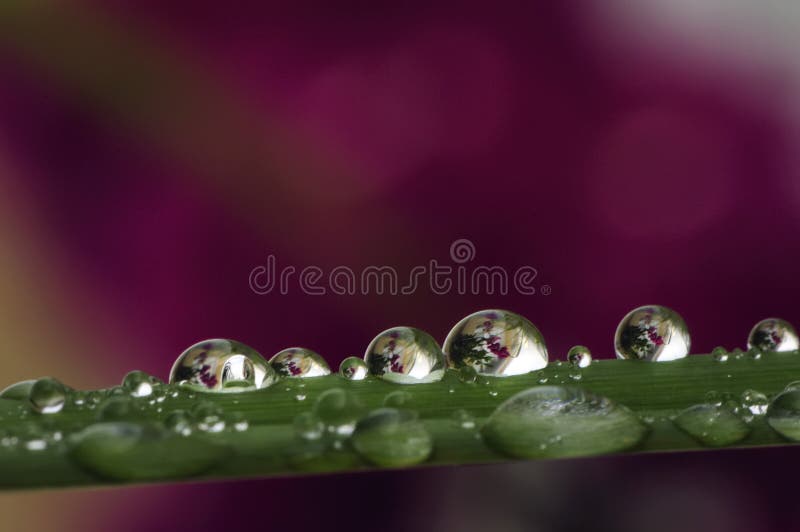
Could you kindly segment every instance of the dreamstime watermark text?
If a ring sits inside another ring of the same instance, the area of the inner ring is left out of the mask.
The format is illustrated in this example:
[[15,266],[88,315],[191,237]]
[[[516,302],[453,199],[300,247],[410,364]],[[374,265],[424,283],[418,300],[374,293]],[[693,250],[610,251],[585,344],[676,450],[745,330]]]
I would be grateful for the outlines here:
[[266,263],[252,268],[249,277],[249,284],[252,291],[259,295],[277,294],[287,295],[296,289],[307,295],[410,295],[426,289],[437,295],[506,295],[513,292],[522,295],[551,295],[551,285],[537,283],[538,271],[533,266],[524,265],[510,270],[501,266],[471,265],[476,256],[476,247],[469,239],[457,239],[450,246],[450,264],[432,258],[425,264],[417,265],[402,274],[392,266],[368,266],[358,270],[345,266],[337,266],[327,271],[312,265],[299,269],[291,264],[278,269],[277,258],[271,254],[267,257]]

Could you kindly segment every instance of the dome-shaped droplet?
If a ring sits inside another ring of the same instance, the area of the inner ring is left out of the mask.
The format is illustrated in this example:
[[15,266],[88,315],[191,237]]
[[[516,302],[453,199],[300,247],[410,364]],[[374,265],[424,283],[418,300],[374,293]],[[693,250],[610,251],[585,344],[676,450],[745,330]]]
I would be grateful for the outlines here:
[[41,414],[52,414],[60,412],[65,404],[67,392],[65,387],[62,383],[55,379],[46,377],[39,379],[31,386],[28,398],[33,410]]
[[516,458],[540,458],[596,455],[624,450],[636,445],[648,430],[630,410],[603,397],[572,386],[536,386],[513,396],[500,405],[491,415],[482,429],[482,435],[486,443],[499,452]]
[[298,378],[306,378],[324,376],[330,374],[330,369],[325,359],[315,352],[308,349],[297,347],[285,349],[274,355],[269,361],[271,365],[278,374],[285,377]]
[[142,371],[134,370],[125,375],[122,383],[122,387],[129,392],[132,397],[146,397],[151,395],[156,387],[162,384],[160,380]]
[[791,389],[780,394],[774,398],[767,410],[766,418],[769,424],[774,430],[790,440],[796,441],[800,441],[800,389]]
[[567,357],[570,364],[576,368],[585,368],[592,364],[592,357],[591,352],[587,347],[580,345],[576,345],[569,349]]
[[775,318],[770,318],[758,322],[752,329],[749,334],[747,344],[749,350],[755,348],[767,352],[784,352],[797,350],[800,344],[798,340],[798,335],[793,326],[784,320]]
[[95,423],[74,436],[70,456],[73,461],[89,472],[99,477],[115,480],[145,480],[173,478],[182,478],[201,473],[222,460],[228,453],[227,447],[204,438],[186,438],[155,425],[124,422]]
[[0,392],[0,399],[19,400],[25,400],[29,397],[31,389],[37,380],[25,380],[9,385]]
[[750,427],[731,409],[725,405],[709,404],[698,404],[683,410],[674,420],[675,425],[704,445],[713,447],[730,445],[743,439],[750,433]]
[[318,398],[313,408],[313,413],[325,426],[327,432],[335,436],[349,436],[353,431],[358,420],[364,414],[364,409],[354,395],[340,388],[335,388],[324,391]]
[[682,318],[674,311],[665,307],[656,305],[648,305],[636,309],[627,314],[620,323],[617,329],[615,337],[615,350],[618,358],[625,359],[637,359],[651,361],[670,361],[685,357],[689,352],[691,344],[689,332]]
[[418,421],[418,416],[412,411],[389,408],[382,408],[373,411],[359,421],[352,436],[352,444],[358,453],[371,462],[379,466],[390,467],[400,467],[413,465],[425,461],[430,455],[433,449],[433,440],[422,422]]
[[183,436],[189,436],[192,432],[192,422],[191,418],[187,412],[183,410],[174,410],[165,418],[164,423],[165,427],[174,432]]
[[544,340],[538,329],[527,319],[517,314],[502,310],[484,310],[472,314],[459,321],[448,334],[443,347],[450,366],[458,368],[471,365],[480,375],[495,376],[512,376],[526,373],[547,367],[548,354]]
[[445,367],[445,360],[444,355],[435,340],[427,333],[418,329],[409,327],[395,327],[382,332],[371,341],[363,357],[371,373],[391,382],[406,384],[413,384],[440,381],[444,375]]
[[262,356],[252,348],[235,341],[223,339],[213,339],[200,342],[190,347],[179,356],[171,369],[169,382],[173,384],[183,384],[202,391],[213,392],[235,392],[267,387],[274,383],[277,378],[274,371]]
[[197,429],[203,432],[212,433],[218,433],[225,429],[225,422],[222,408],[210,401],[204,401],[195,405],[191,410],[191,416],[195,421]]
[[339,372],[341,376],[349,380],[362,380],[366,378],[368,374],[368,368],[366,362],[360,358],[351,356],[344,359],[341,363],[339,368]]
[[743,392],[741,396],[741,405],[749,411],[750,415],[755,416],[759,416],[765,414],[769,405],[769,400],[765,394],[753,389],[748,389]]

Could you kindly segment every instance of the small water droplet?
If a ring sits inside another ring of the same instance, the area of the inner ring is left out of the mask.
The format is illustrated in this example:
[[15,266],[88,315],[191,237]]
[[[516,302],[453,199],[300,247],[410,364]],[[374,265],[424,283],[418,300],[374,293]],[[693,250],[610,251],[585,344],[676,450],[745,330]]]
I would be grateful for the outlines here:
[[135,370],[126,374],[122,382],[122,386],[132,397],[146,397],[153,394],[154,388],[162,384],[158,379],[142,371]]
[[294,396],[296,401],[301,402],[299,401],[303,401],[307,398],[306,394],[297,394]]
[[[636,445],[648,430],[630,410],[605,398],[572,386],[537,386],[516,394],[499,406],[489,418],[482,430],[484,441],[495,450],[510,456],[520,458],[533,458],[583,456],[601,454],[624,450]],[[550,444],[555,437],[561,437],[556,447]]]
[[728,351],[722,346],[717,346],[712,350],[711,354],[714,361],[719,362],[727,362],[729,355]]
[[217,433],[222,432],[225,428],[225,423],[222,408],[215,404],[209,401],[204,401],[195,405],[191,410],[191,417],[195,420],[195,424],[198,430],[209,433]]
[[298,437],[304,440],[317,440],[321,438],[325,430],[324,423],[311,412],[304,412],[296,416],[293,421],[295,433]]
[[546,384],[548,381],[548,377],[546,373],[542,371],[538,371],[540,372],[537,372],[537,382],[540,384]]
[[569,363],[576,368],[585,368],[592,364],[592,357],[591,352],[587,347],[580,345],[576,345],[569,349],[567,356]]
[[72,447],[69,453],[73,461],[87,471],[102,478],[117,480],[147,480],[167,478],[183,478],[204,472],[222,460],[228,453],[227,447],[202,438],[185,438],[173,432],[162,429],[155,425],[124,422],[109,422],[90,425],[72,438]]
[[37,380],[25,380],[10,385],[0,392],[0,398],[11,400],[27,400],[29,397],[31,389]]
[[749,434],[750,428],[732,409],[724,405],[708,404],[698,404],[683,410],[674,420],[675,425],[704,445],[717,447],[729,445],[742,440]]
[[788,439],[795,441],[800,441],[800,390],[796,389],[783,392],[775,397],[769,406],[766,415],[767,423],[777,432]]
[[496,397],[498,396],[498,392],[495,390],[491,390],[490,389],[489,394],[492,397]]
[[236,392],[268,387],[278,379],[272,368],[257,351],[236,341],[223,339],[212,339],[200,342],[190,347],[179,356],[171,369],[169,382],[208,392]]
[[396,391],[388,394],[384,397],[383,405],[387,407],[400,408],[409,406],[413,398],[411,394],[405,391]]
[[477,373],[472,366],[463,366],[457,370],[460,381],[467,384],[473,384],[477,382]]
[[175,410],[166,417],[164,424],[167,428],[183,436],[189,436],[192,432],[192,423],[191,418],[187,412],[183,410]]
[[412,384],[434,382],[442,379],[445,372],[445,358],[440,348],[434,339],[424,331],[409,327],[395,327],[382,332],[374,338],[367,348],[364,357],[370,373],[388,381],[401,384]]
[[691,343],[689,333],[684,321],[678,313],[666,307],[655,305],[649,305],[635,309],[626,315],[619,324],[615,336],[615,351],[619,359],[635,359],[651,361],[669,361],[679,359],[687,356],[689,352]]
[[309,378],[330,375],[330,370],[328,364],[320,355],[311,350],[299,347],[284,349],[276,354],[270,359],[270,363],[276,372],[281,376],[293,378]]
[[746,409],[754,416],[759,416],[765,414],[769,405],[769,401],[766,395],[756,390],[748,389],[743,392],[741,398],[741,404]]
[[314,416],[323,423],[328,433],[338,436],[345,437],[351,435],[359,418],[363,415],[364,409],[354,395],[340,388],[334,388],[325,391],[318,397],[313,409]]
[[784,391],[800,390],[800,381],[793,381],[786,385],[784,389]]
[[423,423],[419,421],[416,413],[406,410],[399,410],[391,408],[382,408],[373,411],[359,421],[352,435],[352,446],[362,456],[374,464],[385,467],[400,467],[413,465],[426,461],[433,449],[433,440]]
[[56,379],[46,377],[37,380],[30,388],[28,398],[31,406],[34,411],[41,414],[54,414],[59,412],[63,409],[66,399],[67,391],[64,385]]
[[111,396],[100,405],[97,415],[98,421],[105,421],[107,422],[128,420],[136,416],[129,396]]
[[766,352],[785,352],[797,350],[800,345],[797,333],[792,325],[784,320],[776,318],[770,318],[758,322],[749,333],[747,344],[748,348],[754,347]]
[[546,367],[548,362],[548,353],[543,337],[539,331],[529,320],[518,314],[503,310],[492,309],[479,311],[464,318],[455,325],[447,336],[443,348],[450,366],[458,368],[469,365],[482,375],[500,377],[524,374]]
[[454,411],[452,417],[457,426],[463,429],[468,430],[473,430],[476,426],[476,422],[474,417],[470,413],[463,409],[459,409]]
[[574,381],[578,381],[582,379],[582,374],[580,370],[576,368],[572,370],[571,370],[568,375],[570,379]]
[[249,423],[242,412],[234,412],[228,415],[227,423],[226,424],[232,428],[236,432],[246,432],[249,428]]
[[339,372],[341,376],[349,380],[359,381],[365,379],[368,374],[368,368],[365,361],[357,357],[352,356],[344,359],[341,363],[339,368]]

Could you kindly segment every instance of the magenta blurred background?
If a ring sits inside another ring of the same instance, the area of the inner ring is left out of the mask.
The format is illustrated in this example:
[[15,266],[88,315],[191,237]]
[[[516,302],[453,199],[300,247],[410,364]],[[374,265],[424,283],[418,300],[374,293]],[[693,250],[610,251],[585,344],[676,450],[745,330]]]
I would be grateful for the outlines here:
[[[333,367],[350,354],[361,354],[374,333],[396,324],[419,326],[441,340],[458,318],[483,307],[509,308],[529,317],[543,332],[553,358],[563,359],[568,346],[585,343],[600,357],[612,356],[612,334],[619,319],[634,306],[653,302],[675,308],[690,325],[694,352],[743,346],[750,325],[772,314],[799,323],[797,276],[800,218],[800,59],[800,5],[782,1],[682,0],[476,4],[299,3],[9,0],[0,6],[0,326],[3,369],[0,385],[50,373],[77,387],[109,386],[135,367],[165,378],[177,353],[198,339],[233,337],[268,355],[296,343],[320,351]],[[800,517],[786,475],[798,457],[794,449],[618,458],[227,483],[0,496],[0,530],[120,531],[231,528],[283,529],[482,530],[748,531],[789,529]],[[247,281],[251,271],[274,254],[280,267],[389,265],[404,273],[433,259],[450,264],[450,244],[461,237],[476,245],[475,265],[537,268],[536,295],[438,295],[422,289],[411,295],[254,294]]]

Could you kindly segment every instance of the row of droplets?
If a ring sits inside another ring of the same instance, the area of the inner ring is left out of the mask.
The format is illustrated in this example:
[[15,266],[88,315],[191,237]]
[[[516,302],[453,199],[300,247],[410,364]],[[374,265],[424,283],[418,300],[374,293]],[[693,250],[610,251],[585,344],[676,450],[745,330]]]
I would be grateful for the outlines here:
[[[474,370],[478,375],[497,377],[520,375],[547,367],[549,356],[542,334],[529,320],[513,312],[492,309],[476,312],[459,321],[448,334],[442,347],[426,332],[412,327],[394,327],[382,332],[371,341],[363,358],[348,357],[340,365],[340,375],[352,380],[361,380],[371,374],[392,382],[407,384],[433,382],[441,379],[446,367]],[[208,391],[233,391],[269,387],[280,377],[301,378],[327,375],[331,372],[324,359],[314,351],[299,347],[284,349],[267,361],[252,348],[233,340],[214,339],[200,342],[190,347],[179,356],[171,370],[170,381]],[[624,317],[617,328],[614,341],[617,358],[653,361],[668,361],[687,357],[692,343],[684,320],[674,311],[663,306],[647,305],[633,310]],[[748,349],[758,358],[762,351],[792,351],[798,349],[798,336],[793,327],[783,319],[771,318],[755,324],[748,338]],[[574,367],[583,368],[592,363],[591,351],[586,346],[575,346],[568,351],[568,360]],[[723,362],[728,355],[718,347],[714,356]]]

